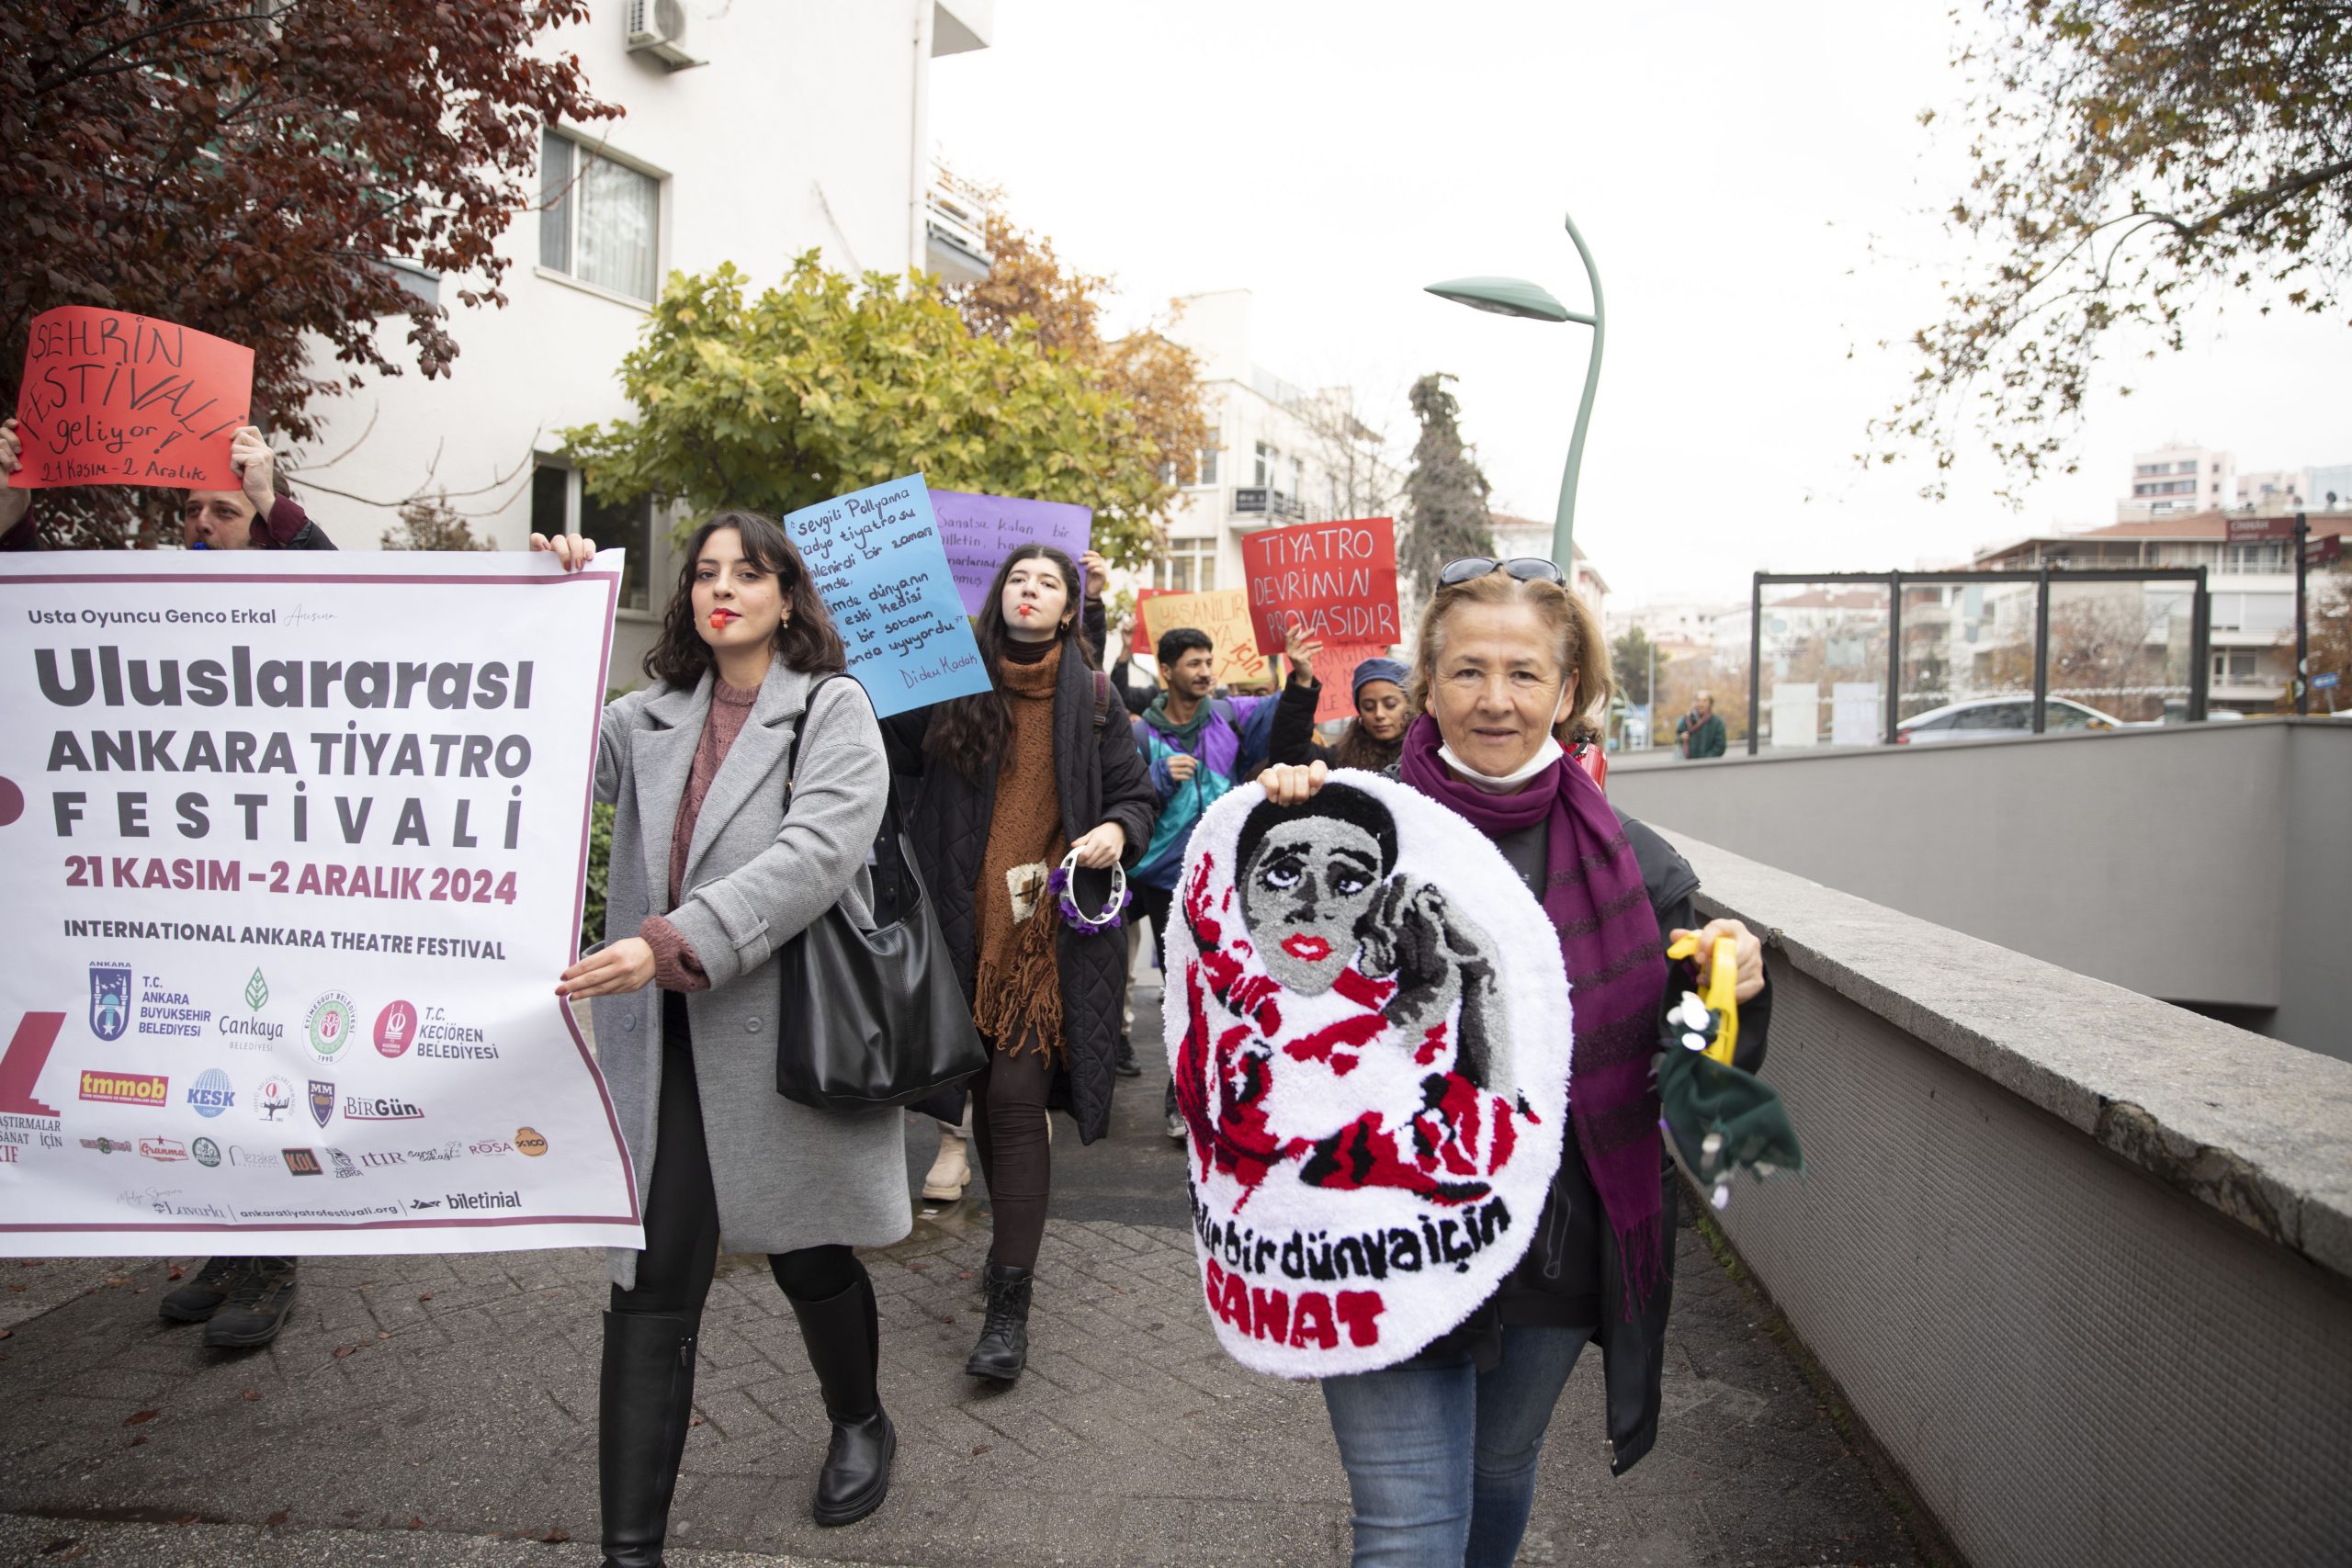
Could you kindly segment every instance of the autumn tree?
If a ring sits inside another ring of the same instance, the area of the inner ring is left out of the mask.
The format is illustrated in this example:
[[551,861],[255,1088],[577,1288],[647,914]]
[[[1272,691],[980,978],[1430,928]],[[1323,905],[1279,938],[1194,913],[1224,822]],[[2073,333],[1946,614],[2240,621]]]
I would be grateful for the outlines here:
[[1309,505],[1326,520],[1394,515],[1403,496],[1403,471],[1391,461],[1387,432],[1370,423],[1357,407],[1351,388],[1326,388],[1288,406],[1308,433],[1316,468],[1329,490]]
[[1406,513],[1398,542],[1399,570],[1414,584],[1416,598],[1425,603],[1434,590],[1436,575],[1446,562],[1464,556],[1492,555],[1495,547],[1487,500],[1491,487],[1462,438],[1458,426],[1458,401],[1443,386],[1452,376],[1434,372],[1419,378],[1409,391],[1408,403],[1420,427],[1405,483]]
[[1100,537],[1095,545],[1120,566],[1138,566],[1152,557],[1182,486],[1197,480],[1199,454],[1211,439],[1196,355],[1167,334],[1181,309],[1173,300],[1161,322],[1118,338],[1104,338],[1101,327],[1102,307],[1115,288],[1112,277],[1067,268],[1046,238],[1017,226],[998,208],[1001,193],[984,189],[984,242],[992,264],[985,279],[943,286],[942,294],[976,334],[1008,345],[1023,340],[1099,373],[1105,389],[1125,405],[1132,420],[1136,454],[1157,465],[1161,487],[1143,508],[1154,529],[1151,536],[1120,535],[1112,540],[1124,553],[1114,554]]
[[475,536],[467,518],[451,505],[446,491],[429,496],[421,494],[403,502],[397,508],[398,524],[380,536],[380,547],[386,550],[447,551],[475,551],[494,549],[494,541]]
[[1143,559],[1152,547],[1155,511],[1168,493],[1157,452],[1138,435],[1136,414],[1105,373],[1018,327],[1002,339],[976,332],[922,276],[868,273],[857,280],[822,267],[814,250],[800,256],[783,283],[752,297],[747,276],[730,263],[701,276],[673,275],[618,375],[636,417],[561,432],[592,494],[612,502],[653,495],[681,502],[697,515],[735,505],[775,514],[918,470],[935,487],[1093,506],[1095,547],[1115,561]]
[[1611,663],[1620,694],[1635,706],[1646,705],[1650,699],[1649,684],[1650,668],[1654,654],[1649,639],[1642,627],[1634,626],[1621,634],[1611,644]]
[[[0,276],[0,399],[13,410],[31,317],[53,306],[77,303],[153,314],[250,345],[255,352],[254,409],[262,423],[298,441],[316,434],[311,399],[401,371],[379,339],[379,323],[401,316],[422,373],[446,375],[458,353],[442,307],[410,290],[386,260],[469,280],[454,296],[467,305],[503,304],[496,239],[530,199],[542,126],[613,118],[621,110],[592,96],[577,58],[536,48],[548,29],[589,16],[588,0],[468,0],[464,5],[412,5],[394,0],[91,0],[0,8],[0,231],[12,237],[11,264]],[[119,545],[139,532],[137,491],[53,491],[44,502],[43,536],[52,544]]]
[[[1971,423],[2006,469],[2013,491],[2056,465],[2072,472],[2074,446],[2098,360],[2120,348],[2179,351],[2199,302],[2231,290],[2314,315],[2335,311],[2352,250],[2352,7],[2307,0],[1984,0],[1984,29],[1963,36],[1954,62],[1968,83],[1960,115],[1974,175],[1950,209],[1949,229],[1983,252],[1950,288],[1945,316],[1913,338],[1920,362],[1907,395],[1871,432],[1878,461],[1924,445],[1942,475],[1955,458],[1962,423]],[[1943,494],[1940,476],[1924,492]]]

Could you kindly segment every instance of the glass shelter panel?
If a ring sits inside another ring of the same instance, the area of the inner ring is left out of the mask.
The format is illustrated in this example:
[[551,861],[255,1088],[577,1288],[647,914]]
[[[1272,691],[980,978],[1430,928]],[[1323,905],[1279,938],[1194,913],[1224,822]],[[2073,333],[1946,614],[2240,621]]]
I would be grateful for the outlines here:
[[1826,745],[1870,745],[1884,740],[1889,626],[1889,590],[1883,582],[1823,581],[1769,583],[1762,587],[1758,634],[1759,733],[1764,746],[1777,750]]

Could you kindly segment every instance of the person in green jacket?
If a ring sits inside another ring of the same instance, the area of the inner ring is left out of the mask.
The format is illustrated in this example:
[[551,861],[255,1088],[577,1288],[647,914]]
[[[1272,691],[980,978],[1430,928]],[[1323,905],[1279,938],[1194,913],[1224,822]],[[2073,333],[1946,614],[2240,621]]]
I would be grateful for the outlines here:
[[1723,757],[1726,750],[1726,730],[1723,719],[1714,714],[1713,694],[1702,690],[1696,694],[1691,710],[1677,723],[1678,749],[1685,759],[1694,761]]

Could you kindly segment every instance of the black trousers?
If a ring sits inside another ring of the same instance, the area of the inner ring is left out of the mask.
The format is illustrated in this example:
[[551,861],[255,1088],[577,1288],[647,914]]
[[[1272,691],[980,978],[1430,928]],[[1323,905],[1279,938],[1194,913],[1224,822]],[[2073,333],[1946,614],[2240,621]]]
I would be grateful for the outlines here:
[[[1169,922],[1171,917],[1175,891],[1131,884],[1133,898],[1125,918],[1131,922],[1147,919],[1151,922],[1153,942],[1162,976],[1162,1010],[1175,1003],[1176,990],[1167,971],[1167,942]],[[1172,1076],[1164,1089],[1164,1112],[1171,1116],[1175,1111],[1175,1088]]]
[[[719,1237],[719,1221],[683,994],[664,993],[662,1074],[654,1166],[644,1214],[645,1241],[633,1289],[611,1288],[610,1309],[617,1313],[700,1313],[714,1278]],[[810,1301],[831,1299],[866,1277],[864,1267],[846,1245],[824,1245],[768,1256],[772,1275],[786,1297]]]

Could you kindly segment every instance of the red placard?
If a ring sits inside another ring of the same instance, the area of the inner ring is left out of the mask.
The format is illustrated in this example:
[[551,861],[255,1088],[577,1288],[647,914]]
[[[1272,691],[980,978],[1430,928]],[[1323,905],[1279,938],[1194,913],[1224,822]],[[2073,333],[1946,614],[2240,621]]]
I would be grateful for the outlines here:
[[17,412],[22,446],[20,466],[8,481],[13,488],[122,484],[188,489],[236,490],[241,482],[229,459],[232,437],[250,418],[254,357],[252,349],[170,322],[122,311],[69,305],[44,311],[32,320]]
[[1314,657],[1314,671],[1319,686],[1315,722],[1318,724],[1355,716],[1353,679],[1356,669],[1364,660],[1386,656],[1389,645],[1326,644]]
[[2295,534],[2295,519],[2290,515],[2275,517],[2233,516],[2225,518],[2225,536],[2227,542],[2233,543],[2290,539]]
[[1388,517],[1295,525],[1246,536],[1241,545],[1250,615],[1259,652],[1270,655],[1283,651],[1286,626],[1294,625],[1326,643],[1388,647],[1403,640],[1399,625],[1394,522]]

